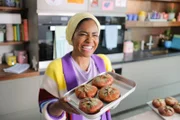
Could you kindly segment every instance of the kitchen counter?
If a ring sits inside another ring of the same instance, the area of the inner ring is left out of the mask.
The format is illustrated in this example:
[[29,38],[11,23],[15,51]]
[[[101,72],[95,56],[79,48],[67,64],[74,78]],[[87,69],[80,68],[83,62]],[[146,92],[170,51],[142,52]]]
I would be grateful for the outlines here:
[[180,55],[180,50],[169,49],[159,48],[158,49],[148,50],[134,52],[132,53],[124,54],[124,59],[116,63],[112,63],[112,65],[114,65],[124,63],[133,62],[146,60],[155,59],[167,57],[176,56]]
[[[127,110],[119,113],[113,114],[112,113],[113,120],[120,120],[118,119],[123,120],[164,120],[156,113],[146,104],[147,105],[143,105],[139,107]],[[175,97],[180,103],[180,94],[179,94],[175,96],[172,97]],[[175,119],[178,120],[180,119],[180,118]]]

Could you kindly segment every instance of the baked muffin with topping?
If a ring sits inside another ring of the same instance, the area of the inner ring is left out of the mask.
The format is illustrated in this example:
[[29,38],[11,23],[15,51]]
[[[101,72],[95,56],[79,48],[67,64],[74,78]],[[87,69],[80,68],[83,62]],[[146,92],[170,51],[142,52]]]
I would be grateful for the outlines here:
[[99,100],[100,99],[103,101],[107,102],[111,102],[119,98],[120,96],[120,90],[118,90],[118,89],[111,86],[106,86],[102,88],[101,88],[98,93]]
[[166,96],[165,101],[168,106],[172,106],[172,107],[176,104],[178,104],[178,100],[176,98],[172,97],[167,97]]
[[88,98],[81,99],[79,105],[79,109],[88,114],[93,114],[99,112],[102,107],[103,107],[103,102],[97,98],[93,98],[87,97]]
[[166,106],[166,104],[164,100],[165,99],[163,99],[157,98],[159,99],[155,99],[152,101],[152,105],[156,108],[158,108],[162,106]]
[[113,81],[113,77],[109,74],[108,73],[101,75],[94,78],[93,77],[92,84],[92,85],[97,86],[95,87],[101,88],[107,85],[112,85]]
[[176,104],[173,106],[173,108],[175,112],[180,114],[180,103]]
[[82,99],[88,97],[94,97],[96,94],[98,89],[96,88],[98,87],[88,84],[84,84],[86,85],[83,85],[75,89],[75,93],[77,97],[77,98]]
[[172,116],[174,113],[174,109],[172,107],[168,106],[161,106],[163,107],[159,107],[158,110],[161,115],[166,116]]

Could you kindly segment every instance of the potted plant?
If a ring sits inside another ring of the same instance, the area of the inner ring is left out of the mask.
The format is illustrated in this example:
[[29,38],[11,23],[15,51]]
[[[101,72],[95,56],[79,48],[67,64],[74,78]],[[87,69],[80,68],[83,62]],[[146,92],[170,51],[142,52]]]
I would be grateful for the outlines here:
[[170,6],[170,8],[169,6],[167,10],[168,16],[168,20],[171,21],[175,18],[176,8],[175,9],[174,4],[173,2]]

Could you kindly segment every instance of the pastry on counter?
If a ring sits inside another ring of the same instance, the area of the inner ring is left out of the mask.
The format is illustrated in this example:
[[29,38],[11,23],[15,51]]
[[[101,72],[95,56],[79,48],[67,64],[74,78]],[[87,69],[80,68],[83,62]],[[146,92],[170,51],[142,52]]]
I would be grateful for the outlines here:
[[109,74],[105,74],[98,76],[94,78],[93,77],[92,84],[92,85],[97,86],[95,87],[101,88],[107,85],[112,85],[113,81],[113,77]]
[[98,93],[99,100],[100,99],[103,101],[107,102],[111,102],[119,98],[120,96],[120,90],[118,90],[118,89],[111,86],[106,86],[102,88],[101,88]]
[[162,106],[166,106],[166,104],[164,100],[165,99],[163,99],[157,98],[159,99],[155,99],[152,101],[152,105],[156,108],[158,108]]
[[90,98],[85,98],[81,100],[80,101],[79,105],[79,109],[88,114],[93,114],[99,112],[102,107],[103,107],[103,102],[97,98],[92,98],[88,97]]
[[178,103],[178,100],[176,98],[172,97],[167,97],[166,96],[165,101],[168,106],[173,106]]
[[171,116],[175,113],[173,108],[169,106],[161,106],[163,107],[159,107],[158,110],[161,115],[166,116]]
[[173,107],[175,111],[175,112],[180,114],[180,103],[176,104],[173,106]]
[[75,93],[78,98],[81,99],[88,97],[94,97],[96,94],[98,89],[96,88],[98,87],[88,84],[84,84],[86,85],[83,85],[75,89]]

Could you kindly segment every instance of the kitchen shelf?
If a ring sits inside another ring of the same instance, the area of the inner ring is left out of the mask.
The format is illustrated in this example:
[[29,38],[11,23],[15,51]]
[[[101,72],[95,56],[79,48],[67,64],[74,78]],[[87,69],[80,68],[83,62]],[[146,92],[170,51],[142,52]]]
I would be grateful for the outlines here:
[[0,42],[0,46],[15,45],[19,45],[24,44],[29,42],[25,42],[21,41],[19,42]]
[[0,81],[11,80],[21,78],[29,77],[36,76],[40,75],[39,71],[36,71],[32,69],[28,69],[28,70],[20,74],[8,73],[4,72],[3,69],[6,68],[11,67],[6,64],[1,64],[0,67]]
[[144,1],[157,2],[180,2],[180,0],[128,0],[131,1]]
[[180,22],[154,22],[144,21],[146,22],[140,21],[126,21],[126,28],[137,27],[180,27]]
[[5,12],[15,12],[15,11],[19,12],[23,10],[23,8],[11,7],[0,6],[0,11]]

